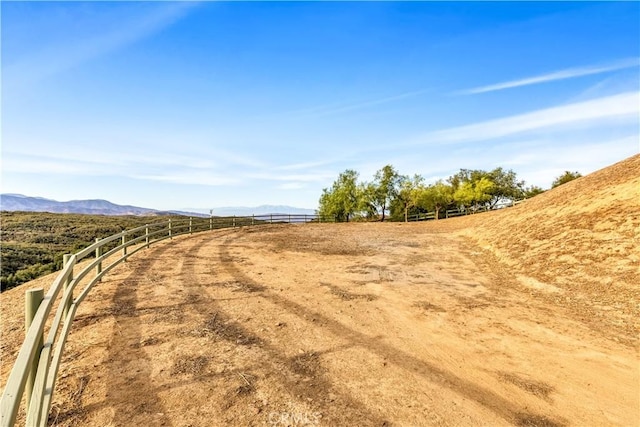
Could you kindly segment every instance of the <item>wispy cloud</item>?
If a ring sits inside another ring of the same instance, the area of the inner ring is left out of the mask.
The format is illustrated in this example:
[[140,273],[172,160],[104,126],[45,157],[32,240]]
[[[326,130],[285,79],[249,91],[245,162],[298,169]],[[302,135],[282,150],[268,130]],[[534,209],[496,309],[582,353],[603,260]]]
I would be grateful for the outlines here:
[[347,112],[360,110],[376,106],[394,102],[418,96],[430,92],[432,89],[423,89],[390,96],[358,102],[339,103],[333,103],[299,110],[287,113],[286,114],[297,116],[308,116],[319,117],[332,115]]
[[640,66],[640,59],[636,58],[630,58],[624,60],[618,61],[607,65],[571,68],[531,77],[478,87],[457,92],[459,94],[476,94],[490,92],[542,83],[604,73],[629,68]]
[[176,22],[187,14],[198,3],[186,2],[163,4],[155,8],[152,13],[144,16],[124,17],[118,26],[99,34],[87,34],[85,39],[79,40],[75,43],[66,43],[62,45],[50,45],[41,50],[26,55],[15,62],[6,64],[3,70],[4,77],[14,87],[22,87],[32,85],[42,79],[73,68],[83,63],[129,45],[160,31]]
[[302,174],[285,174],[264,172],[262,173],[253,173],[245,175],[249,178],[254,179],[273,181],[281,181],[304,182],[321,182],[335,175],[333,173],[323,172],[314,172]]
[[[100,175],[108,169],[105,164],[97,163],[90,163],[78,162],[70,160],[55,159],[37,156],[17,156],[3,153],[2,166],[3,173],[11,172],[22,174],[36,174],[77,175],[89,176],[90,175]],[[112,170],[117,168],[112,167]]]
[[423,135],[407,145],[432,144],[453,144],[480,141],[501,138],[507,136],[546,129],[582,125],[586,124],[591,127],[607,122],[626,123],[638,124],[640,111],[640,92],[634,91],[556,107],[539,110],[528,113],[472,124],[433,132]]
[[296,190],[301,189],[306,187],[307,186],[303,183],[297,182],[290,182],[288,183],[281,184],[276,187],[276,188],[282,190]]
[[[108,140],[103,144],[95,143],[96,147],[82,145],[74,146],[60,152],[54,152],[52,147],[59,146],[53,141],[45,145],[33,146],[30,140],[14,144],[19,146],[3,150],[4,165],[15,171],[21,171],[25,173],[37,173],[41,172],[38,165],[50,164],[52,168],[57,170],[58,166],[52,165],[74,165],[69,171],[84,170],[110,171],[143,170],[214,170],[229,169],[236,167],[265,168],[265,164],[248,156],[234,153],[228,150],[206,147],[202,149],[167,150],[163,151],[136,146],[126,149],[115,150],[109,149]],[[40,154],[31,154],[36,150]],[[60,171],[64,172],[64,166]]]
[[306,162],[301,163],[289,164],[276,167],[275,170],[294,170],[309,169],[326,165],[332,163],[329,159],[324,161]]
[[229,175],[223,175],[205,171],[200,171],[189,170],[178,173],[144,174],[137,174],[131,175],[131,178],[167,183],[212,186],[224,186],[238,184],[242,181]]
[[322,116],[336,114],[345,112],[358,110],[402,100],[420,95],[429,92],[431,89],[425,89],[416,91],[408,92],[397,95],[367,101],[363,102],[350,104],[334,108],[318,111],[315,115]]
[[167,155],[146,156],[121,158],[117,162],[109,151],[103,155],[95,155],[90,159],[77,154],[68,156],[58,155],[34,155],[10,151],[3,153],[3,172],[37,175],[48,174],[84,177],[95,176],[118,176],[150,181],[181,184],[197,184],[211,186],[238,184],[242,179],[228,173],[228,165],[218,165],[207,160],[184,156],[175,157]]

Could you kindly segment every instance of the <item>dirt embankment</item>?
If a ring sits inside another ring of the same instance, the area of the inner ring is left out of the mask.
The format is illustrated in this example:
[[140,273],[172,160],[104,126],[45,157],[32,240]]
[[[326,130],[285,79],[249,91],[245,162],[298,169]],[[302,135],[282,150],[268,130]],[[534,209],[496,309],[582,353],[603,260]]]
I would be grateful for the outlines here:
[[574,316],[613,339],[637,346],[640,332],[640,197],[640,154],[612,166],[568,183],[525,202],[517,207],[488,215],[465,218],[451,224],[461,228],[458,232],[492,253],[502,265],[510,269],[520,284],[537,295],[569,308]]

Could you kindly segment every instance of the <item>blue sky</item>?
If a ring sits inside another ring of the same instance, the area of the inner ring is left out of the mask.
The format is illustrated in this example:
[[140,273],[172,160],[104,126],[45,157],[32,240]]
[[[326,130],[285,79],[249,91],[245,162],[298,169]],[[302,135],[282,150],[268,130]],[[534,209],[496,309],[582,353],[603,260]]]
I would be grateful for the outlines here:
[[640,3],[434,2],[200,2],[2,2],[2,191],[63,200],[94,198],[160,209],[183,209],[281,204],[315,209],[321,192],[346,168],[358,170],[365,181],[387,163],[406,175],[421,174],[430,182],[449,176],[461,168],[492,169],[499,166],[512,169],[528,183],[548,188],[552,180],[566,169],[589,173],[640,152]]

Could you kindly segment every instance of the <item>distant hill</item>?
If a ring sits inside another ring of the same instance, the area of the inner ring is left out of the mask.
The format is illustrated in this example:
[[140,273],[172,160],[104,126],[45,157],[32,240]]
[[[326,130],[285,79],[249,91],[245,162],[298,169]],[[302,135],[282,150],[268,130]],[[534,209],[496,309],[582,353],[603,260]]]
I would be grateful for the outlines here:
[[0,210],[9,211],[41,212],[60,213],[70,213],[119,216],[129,215],[138,216],[161,215],[167,215],[171,214],[201,216],[209,216],[198,213],[173,211],[163,211],[127,205],[118,205],[105,200],[76,200],[61,202],[55,200],[37,197],[32,197],[16,194],[0,194]]
[[[283,205],[262,205],[255,207],[218,207],[212,209],[214,216],[246,216],[272,214],[290,214],[303,215],[305,214],[310,215],[315,214],[315,210],[311,209],[299,208]],[[194,211],[209,214],[208,210],[193,209]]]
[[[187,211],[163,211],[127,205],[120,205],[104,200],[97,199],[91,200],[75,200],[63,202],[45,198],[28,196],[17,194],[0,194],[0,210],[9,211],[62,213],[70,213],[118,216],[131,215],[135,216],[166,215],[175,214],[180,215],[209,217],[209,210],[201,209],[187,209]],[[213,216],[244,216],[274,214],[315,214],[314,210],[281,205],[262,205],[255,207],[223,207],[213,208]]]

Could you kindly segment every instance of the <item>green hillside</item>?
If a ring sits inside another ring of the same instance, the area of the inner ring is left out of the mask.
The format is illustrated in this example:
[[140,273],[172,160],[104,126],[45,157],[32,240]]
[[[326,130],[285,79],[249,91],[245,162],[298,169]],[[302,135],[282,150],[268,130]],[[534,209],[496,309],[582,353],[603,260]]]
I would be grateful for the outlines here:
[[123,230],[174,218],[185,218],[178,216],[113,216],[24,212],[4,212],[0,213],[0,277],[2,291],[46,274],[59,270],[62,266],[63,254],[73,253],[93,243],[96,238],[103,238]]

